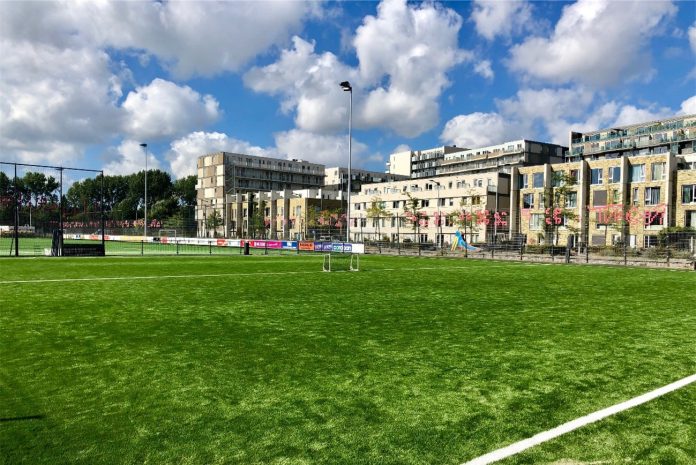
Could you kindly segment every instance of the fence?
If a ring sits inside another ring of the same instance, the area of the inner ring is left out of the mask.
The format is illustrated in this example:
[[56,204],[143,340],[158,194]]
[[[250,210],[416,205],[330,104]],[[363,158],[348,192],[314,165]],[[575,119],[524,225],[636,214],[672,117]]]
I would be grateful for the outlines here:
[[366,241],[364,251],[368,254],[379,254],[481,259],[491,259],[536,262],[579,264],[595,264],[650,267],[662,267],[686,269],[696,269],[696,232],[679,232],[662,234],[655,246],[644,248],[633,247],[623,244],[612,246],[582,246],[572,247],[549,245],[526,245],[525,236],[518,236],[514,238],[483,243],[477,243],[449,246],[438,246],[429,242],[423,243],[380,241]]

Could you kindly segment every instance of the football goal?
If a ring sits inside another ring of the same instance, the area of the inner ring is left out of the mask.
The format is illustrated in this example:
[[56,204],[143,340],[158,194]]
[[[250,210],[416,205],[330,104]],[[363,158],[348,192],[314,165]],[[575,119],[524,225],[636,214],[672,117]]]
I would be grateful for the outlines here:
[[338,253],[334,254],[329,253],[324,255],[323,264],[323,272],[342,271],[359,271],[360,263],[359,254]]
[[159,232],[159,237],[169,237],[176,238],[177,236],[177,230],[175,229],[160,229]]

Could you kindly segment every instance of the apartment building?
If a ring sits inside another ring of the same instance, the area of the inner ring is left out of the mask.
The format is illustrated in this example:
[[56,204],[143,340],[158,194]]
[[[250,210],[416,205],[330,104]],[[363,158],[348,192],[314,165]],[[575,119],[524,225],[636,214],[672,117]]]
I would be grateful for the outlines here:
[[515,168],[512,172],[512,203],[518,207],[511,212],[511,233],[525,234],[529,244],[574,244],[580,242],[598,246],[606,246],[624,242],[633,247],[649,247],[658,244],[658,232],[666,227],[693,225],[696,218],[696,201],[693,194],[696,188],[696,115],[686,115],[665,120],[582,133],[572,132],[570,149],[564,163]]
[[324,182],[325,165],[305,161],[263,157],[225,152],[217,152],[199,157],[197,163],[197,198],[196,217],[199,232],[206,230],[205,221],[214,210],[222,219],[224,230],[220,234],[228,237],[230,233],[230,219],[227,215],[226,200],[227,195],[239,192],[290,190],[308,188],[321,188]]
[[[351,198],[351,238],[356,241],[367,240],[388,240],[394,242],[409,241],[444,245],[451,242],[456,231],[461,230],[470,242],[481,242],[491,240],[494,235],[507,236],[510,210],[510,176],[504,173],[490,172],[481,174],[459,175],[422,179],[414,179],[367,185]],[[412,207],[415,202],[415,213]]]
[[511,172],[512,167],[518,167],[563,162],[567,147],[560,145],[521,139],[491,146],[472,149],[463,149],[445,154],[443,159],[436,168],[436,175],[440,176],[458,174],[481,173],[492,171],[498,171],[507,173]]
[[[351,168],[351,192],[359,192],[362,185],[367,184],[408,179],[410,176]],[[337,191],[347,192],[348,180],[348,169],[341,167],[333,167],[325,169],[324,189],[331,189]]]
[[437,167],[442,163],[446,154],[463,150],[455,146],[443,146],[425,150],[406,151],[390,154],[389,162],[386,164],[388,173],[402,175],[416,179],[436,176]]
[[[288,239],[295,240],[314,239],[323,234],[332,235],[331,225],[335,230],[345,226],[345,218],[341,218],[340,212],[345,210],[345,202],[342,198],[342,193],[338,191],[319,189],[302,189],[298,190],[265,191],[229,194],[226,206],[226,217],[230,219],[227,228],[230,232],[229,237],[243,238]],[[211,235],[209,231],[202,235]]]

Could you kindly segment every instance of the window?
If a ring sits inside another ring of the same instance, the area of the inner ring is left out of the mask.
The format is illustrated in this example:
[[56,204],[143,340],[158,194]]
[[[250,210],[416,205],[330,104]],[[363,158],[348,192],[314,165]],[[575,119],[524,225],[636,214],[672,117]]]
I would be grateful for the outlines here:
[[635,187],[637,188],[633,188],[632,193],[632,204],[635,206],[639,205],[639,188]]
[[543,229],[544,219],[544,215],[542,214],[532,214],[530,215],[529,224],[529,229],[532,230],[539,230]]
[[645,187],[645,205],[658,205],[660,202],[660,187]]
[[644,246],[645,248],[656,247],[658,244],[658,237],[653,235],[649,236],[644,236]]
[[392,201],[392,208],[399,208],[399,201]]
[[685,214],[685,226],[688,227],[696,227],[696,211],[686,211]]
[[631,166],[630,171],[630,178],[631,182],[645,182],[645,165],[643,164],[637,165]]
[[421,207],[429,207],[429,201],[428,199],[425,199],[421,200]]
[[696,184],[692,185],[682,185],[682,204],[695,203],[696,201]]
[[576,184],[579,177],[579,171],[577,170],[571,170],[570,173],[570,183],[574,185],[575,184]]
[[592,205],[595,206],[606,206],[607,202],[607,191],[605,190],[597,190],[592,192],[593,196],[593,200]]
[[543,181],[544,177],[543,173],[534,173],[533,176],[533,187],[535,188],[539,188],[543,187]]
[[534,194],[530,193],[528,194],[523,194],[523,208],[527,209],[534,208]]
[[538,204],[540,207],[541,208],[546,208],[545,195],[544,193],[539,193],[538,196]]
[[528,180],[529,176],[526,174],[520,174],[519,178],[520,184],[520,188],[527,188],[529,187]]
[[446,198],[440,198],[438,201],[438,206],[446,206]]
[[568,192],[566,196],[565,203],[565,207],[568,208],[573,208],[577,207],[577,192]]
[[591,169],[591,184],[594,185],[602,184],[603,180],[603,169],[601,168],[595,168]]
[[660,163],[653,163],[652,166],[652,175],[651,180],[653,181],[657,181],[664,180],[665,176],[665,169],[666,165],[665,161]]
[[609,182],[612,183],[618,183],[620,182],[621,174],[621,168],[619,167],[609,167]]
[[479,205],[481,202],[480,196],[472,196],[471,201],[473,205]]
[[561,171],[557,171],[559,172],[554,172],[552,175],[552,187],[561,187],[565,184],[564,183],[565,172]]
[[359,203],[355,203],[354,205],[354,209],[356,210],[360,210],[361,209],[360,205],[362,204]]
[[611,196],[610,203],[614,205],[618,205],[620,202],[620,191],[617,189],[613,189],[611,192]]

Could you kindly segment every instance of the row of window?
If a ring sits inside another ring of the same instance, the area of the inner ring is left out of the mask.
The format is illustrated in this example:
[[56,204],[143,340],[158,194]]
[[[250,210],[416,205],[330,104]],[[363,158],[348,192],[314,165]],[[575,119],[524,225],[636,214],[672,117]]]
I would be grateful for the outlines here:
[[[629,176],[630,182],[642,182],[646,181],[646,164],[632,165],[629,169]],[[651,181],[661,181],[665,179],[666,171],[666,162],[651,163]],[[599,185],[604,183],[605,168],[592,168],[590,171],[590,185]],[[621,166],[608,167],[607,183],[619,183],[621,180]],[[531,188],[540,188],[544,187],[544,177],[543,173],[532,173],[531,178],[532,181]],[[526,174],[520,174],[520,188],[530,188],[530,175]],[[551,184],[555,187],[561,187],[564,183],[564,177],[556,174]],[[578,178],[578,170],[572,170],[569,176],[572,181]]]

